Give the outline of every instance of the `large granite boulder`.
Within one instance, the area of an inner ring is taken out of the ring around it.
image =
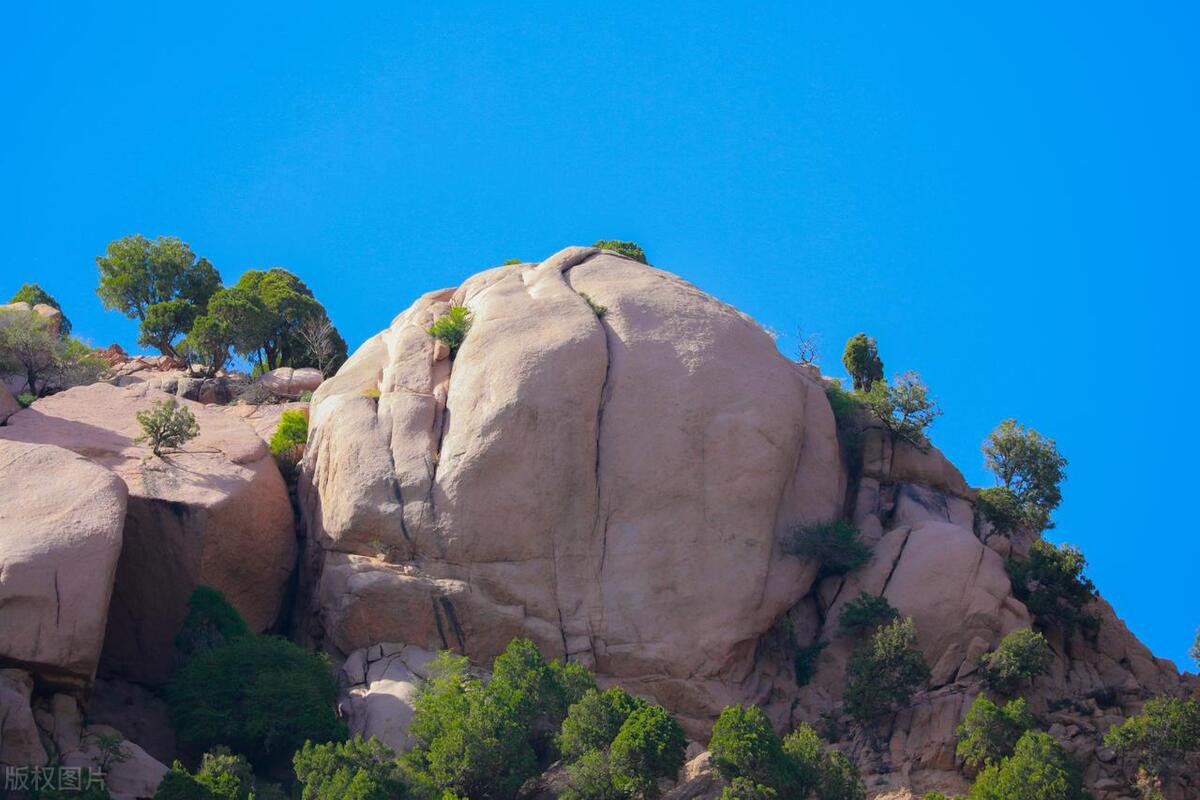
[[[133,443],[140,431],[135,415],[168,396],[143,384],[122,388],[97,383],[45,398],[12,417],[0,431],[0,439],[54,445],[70,449],[119,476],[130,489],[124,536],[104,641],[101,673],[149,684],[167,680],[174,663],[173,637],[186,612],[186,599],[195,585],[206,584],[223,592],[255,631],[267,630],[277,622],[296,553],[293,517],[286,487],[261,437],[244,422],[217,409],[181,400],[196,416],[201,434],[178,451],[154,457],[147,446]],[[60,498],[76,496],[75,487],[46,470],[36,478]]]
[[[21,409],[19,402],[6,385],[0,382],[0,425],[4,424],[6,420]]]
[[[97,668],[122,541],[127,501],[126,485],[110,471],[66,449],[45,444],[0,440],[0,563],[0,662],[21,664],[42,682],[81,690],[91,683]],[[16,429],[6,426],[0,430],[7,433]]]
[[[314,396],[302,503],[318,551],[312,559],[314,627],[342,655],[385,641],[459,650],[484,666],[515,636],[530,636],[548,656],[571,657],[670,705],[693,730],[701,730],[724,705],[768,688],[746,682],[759,636],[810,588],[816,567],[782,555],[779,535],[792,524],[828,519],[840,512],[845,486],[832,413],[820,383],[780,354],[768,333],[751,319],[673,275],[595,248],[569,248],[540,263],[507,266],[477,274],[457,289],[427,294],[361,348]],[[466,304],[474,320],[454,359],[426,330],[452,304]],[[608,308],[600,317],[586,299]]]

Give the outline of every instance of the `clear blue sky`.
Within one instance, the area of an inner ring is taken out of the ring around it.
[[[60,299],[79,333],[98,345],[135,340],[133,324],[100,308],[93,259],[111,239],[134,232],[182,236],[233,282],[244,269],[286,266],[309,282],[353,348],[419,295],[511,257],[537,260],[564,246],[612,237],[639,240],[655,264],[683,276],[782,332],[801,324],[822,334],[827,372],[838,373],[841,344],[859,329],[877,335],[888,372],[920,370],[946,409],[933,438],[977,484],[985,481],[978,444],[999,420],[1012,415],[1056,438],[1072,464],[1055,538],[1083,546],[1098,586],[1155,652],[1182,665],[1200,616],[1193,452],[1187,444],[1197,386],[1194,331],[1200,246],[1197,14],[1183,3],[792,3],[775,6],[603,2],[462,4],[22,4],[6,7],[0,26],[2,124],[0,128],[0,295],[34,279]]]

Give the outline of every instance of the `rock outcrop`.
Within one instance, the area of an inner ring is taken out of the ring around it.
[[[104,640],[101,673],[147,684],[160,684],[168,678],[174,662],[173,638],[184,615],[188,595],[197,584],[210,585],[224,592],[254,630],[265,631],[277,622],[296,552],[293,517],[286,487],[262,439],[248,424],[217,409],[183,401],[197,417],[201,434],[178,451],[154,458],[147,447],[133,443],[140,431],[135,414],[167,396],[144,385],[121,388],[98,384],[73,389],[41,400],[11,418],[0,431],[0,439],[58,446],[74,451],[121,478],[130,490],[124,535]],[[64,497],[63,484],[45,481],[45,473],[40,478]]]
[[[31,444],[0,439],[0,610],[0,665],[16,665],[35,674],[44,683],[81,691],[91,683],[97,669],[118,559],[121,553],[127,498],[126,485],[113,473],[68,450],[46,444]]]
[[[306,393],[315,391],[323,383],[324,377],[320,370],[313,368],[298,368],[282,367],[266,372],[256,382],[263,390],[276,397],[297,399]]]
[[[485,665],[515,636],[530,636],[548,655],[574,658],[669,704],[698,732],[724,704],[746,698],[757,638],[808,590],[816,570],[780,552],[779,535],[788,525],[837,515],[844,492],[832,414],[821,385],[779,354],[768,334],[754,321],[675,276],[595,248],[569,248],[542,262],[497,268],[472,277],[458,289],[427,294],[363,347],[314,395],[304,505],[309,533],[320,552],[314,555],[316,622],[328,645],[344,654],[388,640],[458,650]],[[453,360],[425,330],[453,304],[467,305],[473,326]],[[608,309],[598,317],[584,296]]]
[[[0,382],[0,425],[4,424],[9,417],[18,412],[21,408],[20,404],[6,385]]]

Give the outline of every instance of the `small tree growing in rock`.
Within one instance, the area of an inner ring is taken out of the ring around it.
[[[870,392],[876,382],[883,380],[883,363],[878,353],[875,337],[869,337],[864,333],[858,333],[847,341],[843,356],[843,364],[851,378],[854,391],[865,393]]]
[[[465,339],[471,325],[472,319],[471,312],[464,306],[456,305],[450,307],[447,313],[438,318],[427,331],[432,336],[448,346],[452,355],[454,355]]]
[[[976,697],[964,721],[957,728],[958,743],[956,753],[968,765],[978,768],[997,763],[1011,755],[1017,742],[1023,734],[1033,726],[1033,720],[1024,699],[1018,698],[1000,706],[981,694]]]
[[[969,800],[1083,800],[1082,780],[1078,770],[1060,744],[1048,734],[1028,730],[1018,741],[1012,756],[986,768],[977,779],[968,796]]]
[[[783,542],[784,551],[792,555],[817,561],[823,575],[841,575],[856,569],[870,560],[870,548],[860,540],[857,528],[847,521],[839,519],[828,522],[793,528]]]
[[[844,606],[839,617],[839,625],[844,632],[852,635],[874,632],[880,625],[890,622],[900,615],[885,597],[873,595],[864,591]]]
[[[593,246],[599,248],[612,251],[629,257],[644,264],[647,263],[646,255],[642,247],[636,243],[631,241],[615,240],[598,240]]]
[[[881,380],[874,383],[863,399],[866,406],[893,434],[920,449],[927,450],[929,446],[925,431],[942,412],[935,401],[929,395],[928,389],[916,371],[909,371],[894,378],[890,386]]]
[[[676,775],[683,764],[687,741],[682,729],[671,715],[662,706],[647,704],[627,717],[610,747],[609,756],[613,785],[633,797],[651,800],[659,795],[657,784],[659,779]]]
[[[1006,636],[995,651],[985,654],[981,660],[983,675],[989,686],[998,692],[1011,693],[1022,681],[1029,681],[1048,670],[1053,660],[1053,654],[1045,636],[1028,628],[1014,631]]]
[[[917,645],[915,626],[911,618],[903,618],[879,628],[868,643],[853,654],[848,662],[846,684],[843,695],[846,711],[862,723],[872,722],[888,715],[898,707],[909,703],[914,693],[929,680],[930,672]]]
[[[1096,595],[1095,585],[1082,574],[1086,566],[1086,560],[1079,549],[1067,544],[1056,546],[1039,538],[1032,546],[1027,560],[1010,559],[1007,565],[1014,593],[1041,623],[1057,625],[1069,634],[1078,627],[1091,628],[1098,624],[1098,620],[1086,611],[1085,607]]]
[[[1067,459],[1060,454],[1054,441],[1029,428],[1019,424],[1013,418],[1004,421],[989,435],[982,448],[987,466],[1025,509],[1025,522],[1038,530],[1051,527],[1050,514],[1060,504],[1062,497],[1060,485],[1065,478]]]
[[[167,398],[145,411],[137,412],[136,418],[143,430],[143,434],[134,439],[134,443],[146,443],[150,445],[155,456],[160,456],[164,448],[175,449],[199,435],[199,426],[192,412],[184,406],[178,405],[174,398]]]
[[[1140,768],[1146,771],[1155,783],[1160,783],[1176,772],[1190,757],[1200,754],[1200,700],[1160,696],[1147,701],[1141,712],[1108,731],[1104,740],[1106,745],[1120,754],[1134,759]]]

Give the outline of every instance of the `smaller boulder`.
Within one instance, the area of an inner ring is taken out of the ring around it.
[[[323,383],[324,377],[320,370],[313,368],[303,368],[295,369],[282,367],[270,371],[262,375],[256,383],[273,395],[280,397],[297,398],[306,392],[314,391]]]
[[[3,424],[9,417],[18,412],[21,408],[19,403],[12,393],[4,384],[0,383],[0,424]]]
[[[107,788],[114,800],[145,800],[153,797],[168,768],[149,755],[138,745],[125,739],[121,733],[115,729],[104,725],[90,725],[84,731],[79,749],[66,754],[62,758],[62,765],[103,771]],[[116,757],[104,751],[103,740],[114,737],[120,740]]]
[[[35,767],[45,765],[49,759],[41,742],[30,703],[33,687],[33,679],[28,673],[17,669],[0,669],[0,766]]]

